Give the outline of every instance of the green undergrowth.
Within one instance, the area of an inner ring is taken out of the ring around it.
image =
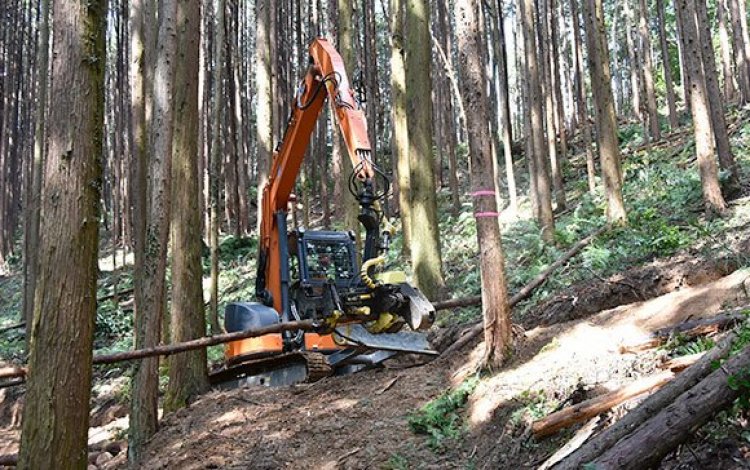
[[[428,445],[435,451],[442,451],[447,441],[459,439],[465,431],[463,412],[469,397],[473,392],[479,382],[478,376],[466,380],[454,389],[449,389],[436,398],[426,404],[407,418],[411,428],[416,434],[428,435]]]
[[[521,317],[529,308],[575,282],[599,280],[658,258],[667,258],[683,252],[706,257],[735,257],[739,266],[750,266],[750,254],[735,251],[730,242],[733,237],[740,236],[750,222],[750,201],[734,205],[731,216],[723,219],[707,220],[704,215],[700,181],[689,142],[683,146],[636,151],[626,148],[623,154],[624,194],[628,216],[627,225],[608,231],[588,246],[565,266],[558,270],[515,311]],[[598,180],[599,190],[593,195],[588,193],[584,171],[575,178],[569,178],[567,186],[568,208],[556,217],[555,245],[543,243],[538,225],[528,217],[528,208],[522,207],[524,217],[504,224],[502,236],[506,260],[506,274],[511,295],[546,269],[575,243],[606,223],[606,203]],[[453,297],[479,295],[480,283],[477,255],[476,227],[468,200],[457,217],[451,216],[447,210],[441,212],[442,253],[447,287]],[[750,175],[750,123],[745,123],[733,138],[733,148],[744,175]],[[438,320],[443,324],[457,324],[477,319],[480,313],[478,308],[468,308],[442,315]],[[623,128],[622,139],[633,138],[641,131]],[[583,157],[578,154],[567,169],[568,175],[572,174],[571,168]]]

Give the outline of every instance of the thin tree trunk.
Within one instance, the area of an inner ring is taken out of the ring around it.
[[[715,153],[715,141],[713,132],[710,108],[706,86],[706,81],[699,42],[700,38],[696,15],[696,6],[693,0],[677,0],[676,5],[678,20],[681,24],[684,59],[688,74],[686,83],[690,100],[690,108],[693,118],[694,131],[698,164],[702,185],[703,195],[706,211],[709,215],[722,214],[726,211],[726,205],[720,189]]]
[[[734,76],[732,58],[732,50],[727,27],[727,9],[726,0],[718,0],[716,6],[716,10],[718,25],[718,34],[722,61],[723,79],[723,88],[724,98],[727,102],[731,102],[736,99],[737,91]]]
[[[198,140],[199,125],[198,98],[200,34],[200,4],[193,0],[179,0],[177,12],[177,29],[178,41],[175,90],[175,111],[172,175],[172,225],[171,229],[172,249],[171,338],[173,342],[182,342],[205,336],[206,327],[202,292],[202,243],[200,231],[195,229],[200,223],[201,216],[198,203],[200,187],[197,161],[199,157]],[[206,350],[200,350],[171,356],[169,363],[169,380],[164,405],[166,411],[186,406],[190,399],[208,388]]]
[[[486,107],[485,80],[481,49],[482,34],[479,26],[480,4],[478,0],[456,0],[455,9],[462,93],[466,109],[470,111],[467,122],[470,150],[472,160],[471,173],[478,243],[481,248],[479,253],[482,290],[482,299],[485,339],[484,363],[496,366],[501,364],[512,347],[511,340],[511,324],[504,270],[504,257],[498,217],[498,209],[494,192],[486,189],[494,187],[492,167],[494,165],[486,123],[489,117]]]
[[[543,122],[544,116],[542,102],[543,98],[535,33],[534,6],[530,0],[524,0],[520,8],[523,25],[528,87],[528,95],[527,99],[530,116],[530,125],[528,137],[531,141],[531,152],[528,156],[532,176],[535,186],[535,191],[539,209],[538,220],[542,230],[542,238],[549,243],[553,241],[555,228],[551,199],[550,180],[547,168],[547,150],[545,144],[544,126]]]
[[[678,119],[674,89],[674,84],[672,76],[672,71],[666,32],[666,24],[664,8],[664,0],[656,0],[656,5],[658,17],[661,54],[662,65],[664,69],[664,77],[670,127],[673,131],[678,127]]]
[[[603,9],[601,0],[586,0],[585,7],[586,28],[588,47],[588,60],[596,112],[597,126],[597,141],[601,162],[602,176],[607,204],[607,217],[609,222],[613,224],[626,224],[626,215],[622,192],[622,174],[619,144],[617,137],[617,127],[611,85],[608,54],[606,46]]]
[[[581,27],[579,17],[578,0],[571,0],[571,12],[573,19],[573,27],[575,47],[576,93],[578,105],[578,121],[582,131],[586,157],[588,190],[593,195],[596,190],[596,178],[595,159],[592,147],[592,141],[591,128],[588,115],[588,110],[585,89],[583,70],[583,45],[581,35]]]
[[[167,247],[169,235],[171,178],[171,162],[173,127],[173,92],[174,66],[177,43],[175,33],[176,0],[163,0],[159,5],[159,25],[154,74],[151,89],[153,107],[149,133],[149,165],[148,194],[146,214],[146,240],[142,273],[143,283],[134,293],[137,307],[135,342],[137,348],[154,346],[159,342],[161,335],[161,325],[165,309]],[[158,359],[147,359],[136,366],[133,377],[130,416],[128,458],[131,463],[139,461],[148,439],[158,430]]]
[[[639,25],[640,47],[643,63],[642,67],[646,94],[646,105],[651,136],[655,142],[661,139],[661,134],[659,122],[659,118],[654,87],[653,70],[653,61],[651,51],[651,46],[650,33],[648,23],[648,13],[646,0],[639,0]]]

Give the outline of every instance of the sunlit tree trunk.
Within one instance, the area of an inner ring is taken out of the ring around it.
[[[206,326],[203,306],[202,283],[202,241],[200,231],[194,228],[200,225],[199,198],[200,187],[197,161],[199,157],[198,144],[198,101],[200,30],[200,4],[193,0],[179,0],[177,14],[177,29],[178,41],[175,88],[175,102],[172,174],[172,223],[171,230],[172,252],[171,336],[172,342],[181,342],[205,336]],[[187,405],[188,400],[208,388],[206,350],[202,349],[175,355],[169,358],[169,381],[164,404],[165,410],[173,410]]]
[[[104,25],[106,10],[106,1],[92,1],[86,4],[54,0],[52,4],[53,22],[53,45],[49,137],[49,151],[44,171],[44,194],[42,200],[39,275],[36,286],[29,366],[19,461],[20,469],[63,469],[86,468],[90,397],[92,376],[92,353],[96,303],[97,254],[103,130],[105,42]]]
[[[607,217],[609,222],[613,224],[626,224],[626,214],[622,192],[622,173],[619,144],[617,137],[617,126],[611,86],[608,52],[606,43],[603,8],[601,0],[585,0],[585,26],[588,48],[588,63],[596,112],[597,128],[597,144],[599,151],[605,195],[607,202]]]
[[[488,188],[493,188],[493,160],[487,123],[489,116],[486,107],[488,101],[485,89],[485,79],[480,42],[484,39],[478,21],[480,5],[478,0],[456,0],[455,8],[461,90],[467,112],[467,126],[471,159],[471,175],[478,244],[480,248],[479,261],[481,275],[485,346],[484,363],[493,366],[500,366],[512,348],[510,310],[507,298],[507,289],[504,270],[504,258],[495,196]]]

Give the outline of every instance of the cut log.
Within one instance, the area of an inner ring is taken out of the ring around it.
[[[0,467],[6,466],[7,467],[14,467],[18,465],[18,455],[16,454],[6,454],[4,455],[0,455]]]
[[[578,430],[571,440],[568,441],[564,446],[559,449],[540,466],[537,470],[547,470],[563,459],[581,446],[594,432],[599,421],[599,417],[595,417],[588,422]]]
[[[5,368],[0,368],[0,379],[7,378],[13,378],[22,377],[26,375],[27,369],[24,367],[7,367]]]
[[[676,335],[680,335],[686,338],[693,338],[706,335],[713,334],[731,327],[748,317],[740,312],[746,308],[735,310],[709,318],[694,321],[686,322],[657,330],[651,336],[639,341],[627,344],[621,345],[619,349],[621,354],[631,353],[633,354],[660,346],[666,343]]]
[[[551,414],[540,420],[536,421],[532,424],[532,430],[536,438],[548,436],[573,425],[590,419],[612,408],[638,396],[662,387],[674,378],[674,374],[670,371],[665,371],[652,376],[640,379],[619,389],[563,409]]]
[[[628,413],[615,423],[587,442],[557,465],[555,470],[576,470],[580,468],[586,463],[595,459],[621,439],[672,402],[678,396],[698,383],[714,370],[714,362],[720,360],[728,354],[734,341],[737,337],[736,333],[731,333],[692,366],[687,369],[665,386],[648,397],[636,408]]]
[[[602,227],[578,242],[567,251],[564,255],[554,262],[544,271],[528,283],[509,300],[509,305],[511,308],[527,298],[540,286],[545,282],[550,275],[567,262],[607,229],[607,227]],[[478,322],[470,327],[450,346],[442,352],[441,356],[446,356],[461,348],[477,336],[483,331],[483,326],[482,322]],[[481,305],[481,296],[477,296],[463,299],[453,299],[446,301],[434,303],[436,310],[442,310],[454,308]]]
[[[659,464],[665,456],[690,437],[694,431],[705,424],[717,413],[731,406],[740,394],[740,390],[730,387],[730,377],[741,377],[743,381],[749,379],[748,367],[750,367],[750,346],[746,348],[710,374],[698,384],[680,395],[674,402],[646,421],[637,429],[606,451],[594,461],[594,469],[635,469],[650,468]]]
[[[658,366],[662,369],[669,370],[673,372],[680,372],[686,369],[691,366],[697,362],[707,353],[704,352],[683,356],[678,357],[668,360]]]

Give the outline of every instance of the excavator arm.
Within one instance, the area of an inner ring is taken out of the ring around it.
[[[274,155],[268,182],[263,190],[260,243],[261,253],[258,274],[257,294],[264,303],[271,305],[280,313],[288,310],[286,295],[282,292],[285,282],[283,265],[289,261],[285,259],[286,228],[285,224],[287,208],[315,125],[327,98],[331,99],[332,106],[352,163],[354,175],[363,188],[358,198],[362,207],[360,218],[367,231],[377,233],[377,219],[372,208],[374,201],[373,188],[376,171],[373,163],[365,116],[352,89],[341,57],[326,39],[319,38],[314,40],[309,49],[310,64],[293,101],[291,114],[281,143]],[[373,248],[368,248],[364,257],[371,257]]]

